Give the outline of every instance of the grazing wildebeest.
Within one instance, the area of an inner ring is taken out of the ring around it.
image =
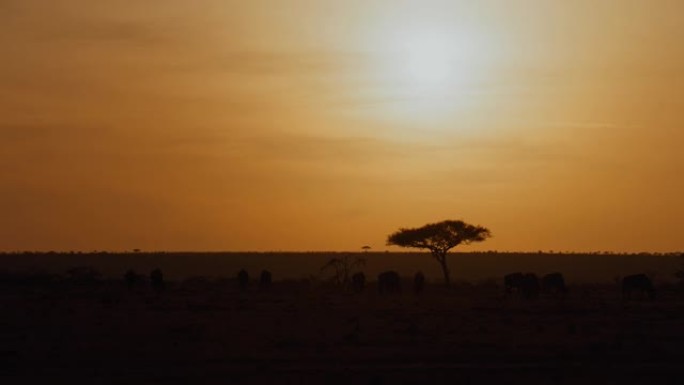
[[[141,282],[143,277],[136,273],[133,269],[130,269],[125,273],[124,278],[127,286],[129,290],[134,289],[132,288]]]
[[[89,266],[78,266],[80,267],[75,267],[69,270],[67,273],[71,282],[79,284],[87,284],[89,285],[99,283],[103,275],[100,272]]]
[[[261,272],[259,284],[261,288],[266,288],[271,286],[272,282],[272,275],[270,271],[264,270]]]
[[[522,283],[522,293],[524,298],[529,299],[533,299],[538,297],[540,289],[540,285],[538,277],[532,273],[528,273],[524,275]]]
[[[239,287],[243,290],[244,290],[248,287],[249,281],[249,276],[248,272],[244,269],[242,269],[238,272],[237,276]]]
[[[425,285],[425,277],[423,273],[419,271],[415,274],[414,279],[414,290],[415,294],[420,294],[423,292]]]
[[[362,272],[358,272],[352,275],[352,287],[355,293],[356,292],[360,292],[364,290],[365,286],[366,278],[364,273]]]
[[[401,293],[401,286],[400,277],[398,273],[394,271],[387,271],[378,275],[378,290],[380,294],[389,293]]]
[[[637,291],[647,295],[652,301],[655,297],[655,290],[653,284],[651,280],[647,275],[643,274],[637,274],[633,275],[627,276],[622,279],[622,291],[624,299],[630,299],[632,292]]]
[[[522,288],[524,279],[524,275],[519,272],[511,273],[504,276],[504,285],[506,294],[511,294],[515,291],[522,292]]]
[[[557,272],[544,275],[541,280],[542,290],[555,296],[565,296],[567,290],[564,278],[562,274],[558,272]]]
[[[529,299],[535,298],[538,296],[540,288],[539,280],[535,274],[531,273],[524,274],[519,272],[508,274],[504,277],[504,286],[507,294],[518,293],[524,298]]]
[[[150,281],[152,286],[155,290],[160,291],[164,289],[165,287],[165,283],[163,275],[162,270],[158,268],[151,271],[150,276]]]

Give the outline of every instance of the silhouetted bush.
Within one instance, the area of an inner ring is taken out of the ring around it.
[[[346,255],[340,258],[332,258],[321,268],[321,272],[328,270],[333,270],[334,274],[331,278],[335,285],[341,286],[344,288],[348,288],[351,280],[350,279],[356,269],[365,266],[365,259],[356,257],[354,258],[348,255]]]

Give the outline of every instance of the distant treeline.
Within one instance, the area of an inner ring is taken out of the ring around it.
[[[199,276],[212,277],[233,276],[242,268],[252,271],[271,270],[277,279],[293,279],[317,277],[321,274],[321,267],[333,257],[343,255],[352,255],[366,258],[366,265],[363,270],[369,276],[373,277],[385,270],[394,270],[405,276],[411,276],[421,270],[430,282],[441,280],[441,272],[428,253],[376,252],[347,253],[341,252],[136,252],[124,253],[102,252],[81,253],[61,252],[22,252],[18,253],[0,253],[0,269],[12,271],[42,271],[52,273],[62,273],[75,266],[90,266],[103,273],[105,277],[121,277],[126,270],[149,271],[155,268],[162,268],[169,279],[183,279]],[[454,279],[475,282],[490,279],[498,279],[510,272],[520,271],[541,274],[558,271],[563,273],[570,282],[613,282],[616,278],[635,273],[646,273],[659,282],[675,281],[675,272],[682,267],[681,253],[646,253],[628,254],[606,253],[554,253],[473,252],[469,253],[451,253],[450,265]]]

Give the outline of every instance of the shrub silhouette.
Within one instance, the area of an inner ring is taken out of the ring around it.
[[[468,224],[460,220],[446,220],[441,222],[428,224],[418,228],[402,228],[387,237],[387,245],[393,245],[410,248],[428,249],[441,266],[444,277],[445,285],[450,286],[450,274],[447,263],[447,254],[449,250],[461,244],[467,244],[483,241],[492,236],[490,231],[484,227]]]
[[[356,269],[365,265],[365,258],[352,258],[348,255],[346,255],[341,258],[332,258],[321,268],[321,272],[329,270],[333,270],[333,274],[332,279],[335,284],[347,288],[350,283],[350,278]]]

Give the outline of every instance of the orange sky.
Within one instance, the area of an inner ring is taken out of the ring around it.
[[[357,250],[365,243],[383,251],[386,235],[400,227],[456,218],[491,228],[495,238],[463,250],[681,251],[684,228],[684,43],[684,2],[678,0],[474,1],[177,0],[0,0],[0,250]]]

